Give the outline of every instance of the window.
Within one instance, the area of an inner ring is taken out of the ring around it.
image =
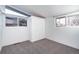
[[[27,26],[27,20],[29,16],[27,14],[27,16],[16,11],[6,8],[5,10],[6,16],[6,20],[5,24],[7,27],[20,26]]]
[[[70,27],[71,26],[79,26],[79,15],[72,15],[74,16],[69,16],[68,18]]]
[[[6,26],[8,27],[19,26],[23,26],[23,27],[27,26],[27,18],[22,17],[18,17],[17,19],[17,17],[13,17],[10,15],[11,16],[6,16]]]
[[[19,26],[27,26],[27,20],[22,18],[19,18]]]
[[[61,27],[66,25],[66,21],[65,17],[60,17],[62,18],[56,18],[56,25],[57,27]]]
[[[17,26],[17,18],[15,17],[6,17],[6,26]]]

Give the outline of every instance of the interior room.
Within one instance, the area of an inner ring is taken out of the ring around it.
[[[0,5],[0,54],[79,54],[79,5]]]

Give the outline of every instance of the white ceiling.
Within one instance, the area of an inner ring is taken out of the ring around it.
[[[72,12],[79,11],[79,5],[15,5],[13,6],[22,10],[31,14],[32,15],[43,17],[47,17],[60,15],[65,14]]]

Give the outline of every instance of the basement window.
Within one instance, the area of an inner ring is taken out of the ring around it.
[[[6,17],[6,26],[9,26],[7,27],[12,26],[17,26],[17,18],[15,17]]]
[[[27,26],[27,20],[24,18],[19,18],[19,26]]]
[[[69,16],[68,18],[70,27],[71,26],[79,26],[79,15],[72,15],[74,16]]]
[[[6,19],[5,24],[7,27],[15,27],[16,26],[23,27],[21,26],[26,27],[27,25],[27,20],[29,16],[30,15],[23,15],[25,14],[20,11],[16,10],[16,11],[13,9],[6,8],[5,11],[6,15]]]
[[[66,25],[66,18],[64,17],[59,17],[61,18],[56,18],[56,26],[58,27],[62,27]]]

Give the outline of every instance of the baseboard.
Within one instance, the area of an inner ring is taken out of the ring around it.
[[[74,48],[79,50],[79,48],[75,47],[65,43],[57,41],[58,40],[52,40],[53,38],[52,39],[48,37],[45,39],[48,39],[59,43],[70,47]]]
[[[43,39],[34,40],[30,40],[31,42],[35,42],[46,38],[41,38]]]
[[[32,43],[40,40],[41,39],[37,40],[30,40]]]
[[[2,44],[2,47],[12,45],[20,43],[26,41],[30,41],[28,40],[25,40],[21,41],[11,42],[6,44]]]

